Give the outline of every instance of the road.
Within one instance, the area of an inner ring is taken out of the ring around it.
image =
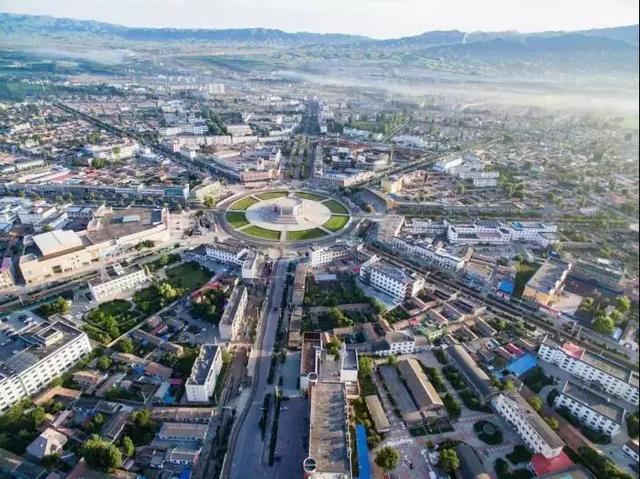
[[[228,460],[229,466],[222,471],[221,477],[225,478],[240,479],[271,476],[269,466],[262,463],[264,443],[259,432],[258,424],[262,413],[263,396],[268,392],[274,393],[274,385],[267,384],[267,378],[270,366],[273,346],[275,339],[277,326],[280,313],[279,309],[283,296],[288,265],[288,260],[277,260],[274,265],[265,317],[261,321],[260,330],[256,340],[256,344],[251,353],[249,360],[248,368],[252,377],[252,387],[249,399],[243,411],[239,412],[237,420],[229,440]]]

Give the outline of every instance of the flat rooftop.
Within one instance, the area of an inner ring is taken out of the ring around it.
[[[154,227],[162,223],[163,217],[163,213],[161,209],[128,208],[128,209],[111,211],[95,217],[89,224],[87,228],[86,235],[87,239],[94,244],[113,239],[138,233]]]
[[[232,324],[238,310],[240,303],[241,298],[246,291],[246,287],[240,286],[234,289],[228,301],[223,314],[220,321],[220,324],[228,325]]]
[[[186,384],[193,385],[203,385],[205,382],[213,362],[215,358],[218,347],[217,345],[209,344],[205,344],[201,346],[199,355],[194,364],[189,378],[187,379]]]
[[[600,414],[617,423],[621,424],[625,414],[624,409],[609,401],[601,394],[585,386],[572,381],[567,381],[562,391],[562,393],[570,397]]]
[[[564,272],[568,269],[569,265],[566,263],[556,260],[547,260],[530,279],[527,283],[527,286],[538,291],[549,292],[555,288],[557,283],[561,278]]]
[[[320,382],[313,386],[311,393],[311,404],[309,442],[309,456],[315,459],[317,465],[316,473],[346,474],[350,477],[351,467],[348,449],[348,442],[346,418],[346,397],[344,386],[340,383]]]

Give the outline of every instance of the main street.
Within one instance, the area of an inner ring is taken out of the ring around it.
[[[243,409],[237,412],[237,419],[230,437],[227,461],[221,474],[223,478],[229,477],[233,479],[257,478],[269,477],[269,467],[262,462],[265,444],[261,437],[258,425],[262,412],[263,397],[268,392],[274,393],[274,386],[267,383],[267,380],[280,312],[280,308],[285,288],[288,260],[277,260],[274,264],[267,304],[266,312],[261,322],[255,346],[250,355],[248,367],[252,380],[252,384],[249,398]]]

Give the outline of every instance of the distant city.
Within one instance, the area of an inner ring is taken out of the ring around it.
[[[270,29],[206,30],[140,29],[51,17],[0,14],[0,373],[0,477],[24,479],[145,478],[170,479],[330,479],[489,478],[620,479],[639,478],[639,243],[638,26],[540,34],[434,32],[389,41],[344,35],[292,34]]]

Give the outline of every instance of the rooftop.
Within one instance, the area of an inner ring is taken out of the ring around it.
[[[527,283],[527,286],[538,291],[549,292],[556,288],[556,284],[561,280],[563,274],[570,268],[570,264],[558,260],[550,259],[543,264]]]
[[[624,409],[611,402],[604,396],[590,388],[568,380],[563,388],[562,393],[596,412],[601,415],[619,424],[621,423],[624,417],[625,413]]]
[[[186,384],[195,385],[201,385],[205,383],[207,377],[212,364],[215,358],[218,349],[218,345],[208,344],[202,344],[199,355],[195,362],[194,362],[190,377],[187,380]]]
[[[343,385],[339,383],[319,382],[313,388],[311,392],[311,404],[309,442],[309,456],[315,460],[317,473],[345,474],[350,478],[351,471],[346,420],[346,396]]]

